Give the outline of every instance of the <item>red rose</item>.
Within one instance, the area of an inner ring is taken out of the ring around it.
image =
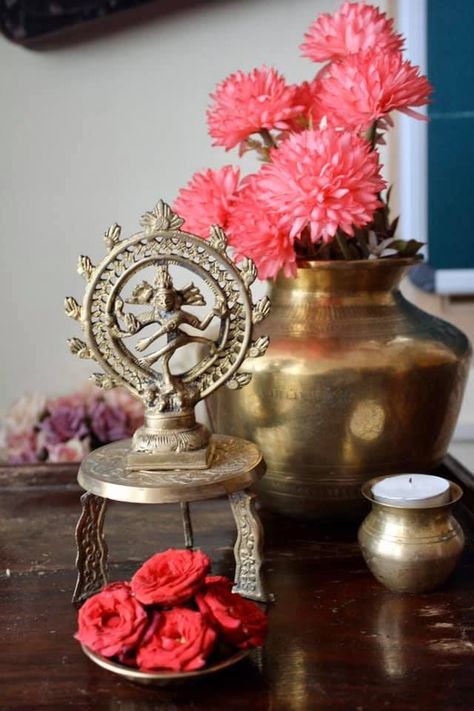
[[[78,629],[75,638],[94,651],[106,657],[124,656],[136,647],[144,632],[148,620],[147,615],[141,604],[133,597],[129,584],[120,582],[108,585],[100,592],[88,599],[80,609],[78,615]]]
[[[210,560],[202,551],[180,550],[170,549],[166,551],[155,555],[145,562],[132,578],[131,583],[132,590],[138,600],[144,604],[157,604],[167,606],[179,605],[189,600],[197,592],[210,568]]]
[[[207,658],[213,649],[216,638],[216,634],[200,612],[194,611],[187,608],[173,608],[172,610],[156,613],[154,620],[137,653],[137,663],[140,669],[144,671],[167,669],[175,672],[196,670],[205,666]]]
[[[227,642],[242,649],[252,647],[263,646],[267,630],[267,616],[256,604],[231,591],[232,583],[229,579],[219,576],[207,576],[204,582],[204,586],[196,596],[196,602],[200,610],[222,635]]]

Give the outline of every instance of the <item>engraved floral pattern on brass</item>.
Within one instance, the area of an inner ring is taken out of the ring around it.
[[[77,605],[99,590],[107,583],[107,566],[108,550],[103,531],[103,527],[107,502],[105,499],[90,492],[86,492],[81,497],[82,512],[76,527],[75,533],[77,550],[76,565],[79,574],[73,596],[73,600]]]
[[[251,439],[261,448],[269,469],[258,487],[261,501],[272,509],[289,515],[331,519],[361,517],[364,510],[359,488],[364,481],[377,474],[430,470],[441,460],[447,450],[461,404],[470,358],[471,347],[465,335],[452,325],[426,314],[405,300],[397,286],[414,261],[406,259],[349,262],[316,262],[300,265],[296,279],[279,278],[269,286],[272,311],[265,328],[270,337],[270,347],[262,359],[245,365],[254,374],[248,387],[238,392],[218,391],[208,402],[214,430]]]
[[[83,461],[79,469],[78,482],[83,488],[97,496],[125,502],[153,504],[195,501],[230,494],[236,491],[249,487],[262,477],[265,471],[265,465],[261,453],[255,444],[235,437],[220,435],[213,435],[215,451],[211,467],[207,469],[154,471],[131,471],[125,465],[127,453],[130,447],[130,439],[106,445],[89,454]]]
[[[251,375],[244,363],[265,353],[269,340],[264,334],[252,340],[253,325],[261,321],[269,311],[268,298],[253,303],[250,288],[257,275],[255,265],[248,258],[236,266],[228,255],[226,238],[221,228],[213,226],[207,241],[180,230],[183,220],[161,201],[141,218],[143,230],[127,239],[121,239],[121,228],[115,223],[105,233],[107,256],[95,267],[88,256],[80,257],[78,270],[88,282],[83,305],[70,296],[65,301],[66,314],[80,323],[86,339],[73,338],[69,340],[70,351],[80,358],[95,360],[105,372],[92,375],[97,386],[108,388],[123,384],[146,405],[145,426],[135,433],[127,462],[130,469],[208,468],[212,455],[207,427],[195,422],[194,405],[225,384],[232,389],[239,389],[250,381]],[[202,346],[200,359],[184,371],[175,373],[170,362],[178,351],[195,344]],[[197,279],[201,286],[192,281],[179,286],[174,281],[184,274]],[[202,288],[210,294],[208,307]],[[195,307],[207,307],[207,311],[196,313]],[[216,335],[207,333],[211,325],[215,326]]]

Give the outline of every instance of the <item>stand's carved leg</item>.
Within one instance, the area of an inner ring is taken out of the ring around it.
[[[107,582],[107,547],[103,533],[103,528],[107,499],[88,492],[81,496],[82,511],[76,529],[76,541],[77,551],[76,564],[78,575],[75,589],[71,601],[78,606],[104,586]]]
[[[235,577],[233,591],[239,593],[244,597],[258,601],[266,601],[267,597],[264,590],[260,572],[263,556],[263,528],[255,507],[256,495],[246,490],[242,490],[229,495],[230,502],[237,527],[237,538],[234,550],[236,565]]]
[[[194,542],[192,524],[190,514],[190,508],[188,502],[181,502],[180,505],[181,514],[185,543],[185,547],[188,549],[192,549],[194,545]]]

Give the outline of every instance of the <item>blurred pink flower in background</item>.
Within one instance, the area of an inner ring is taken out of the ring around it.
[[[57,444],[75,438],[80,438],[85,437],[88,433],[88,429],[85,420],[86,414],[86,410],[83,405],[61,404],[53,409],[50,414],[44,417],[39,426],[40,431],[44,433],[46,441],[51,444]]]
[[[254,260],[258,268],[259,278],[263,279],[276,277],[278,272],[283,269],[285,276],[293,276],[296,272],[296,257],[293,247],[293,240],[289,238],[288,231],[282,230],[278,225],[278,217],[266,209],[258,200],[258,176],[248,176],[230,215],[228,230],[230,244],[234,247],[236,259],[247,256]]]
[[[378,194],[386,185],[380,174],[380,166],[377,153],[372,151],[369,143],[357,135],[328,128],[321,130],[308,130],[291,136],[272,152],[272,162],[263,166],[258,183],[260,200],[267,208],[279,216],[279,227],[288,231],[290,237],[297,238],[305,228],[309,227],[312,242],[320,240],[328,242],[335,236],[337,230],[341,229],[348,235],[354,235],[354,227],[363,226],[372,220],[374,211],[380,204]]]
[[[142,402],[138,398],[133,396],[125,389],[121,387],[117,387],[100,394],[105,402],[112,407],[119,408],[127,415],[131,432],[136,432],[134,431],[144,424],[144,407]]]
[[[128,438],[132,436],[133,432],[130,427],[127,415],[120,407],[115,407],[101,400],[97,400],[90,408],[88,414],[90,418],[91,428],[93,434],[99,441],[102,444]]]
[[[428,104],[432,89],[431,85],[426,77],[420,74],[420,69],[404,59],[400,52],[388,52],[376,49],[347,57],[344,61],[331,63],[320,82],[318,96],[322,113],[332,115],[331,124],[357,130],[366,130],[375,121],[387,116],[392,110],[399,110],[415,118],[425,119],[423,115],[414,111],[410,107]]]
[[[70,462],[79,461],[94,448],[102,444],[130,437],[137,428],[143,424],[144,413],[142,403],[126,391],[119,388],[104,393],[95,386],[87,384],[78,391],[65,396],[47,399],[43,395],[34,394],[20,398],[0,420],[0,460],[13,464],[40,462]]]
[[[390,19],[376,7],[363,3],[354,3],[346,2],[333,14],[325,13],[320,15],[310,26],[300,47],[304,56],[316,62],[338,60],[345,57],[377,46],[384,51],[389,50],[399,50],[403,48],[404,41],[402,36],[393,32],[393,19]]]
[[[10,431],[6,434],[4,446],[8,454],[8,462],[14,464],[19,464],[32,463],[37,461],[38,453],[37,433],[32,429],[28,430]]]
[[[19,432],[31,429],[37,422],[46,405],[46,398],[43,394],[37,393],[31,393],[31,394],[20,397],[10,408],[5,418],[4,423],[5,427],[11,431]]]
[[[89,439],[77,440],[79,439],[72,439],[66,442],[48,446],[47,448],[48,454],[48,461],[55,463],[66,462],[77,462],[82,460],[90,451],[90,444]]]
[[[22,397],[13,404],[6,415],[0,419],[0,459],[8,459],[13,463],[29,463],[37,460],[37,434],[34,428],[44,411],[46,400],[44,395],[37,393],[33,393]]]
[[[236,195],[240,179],[240,170],[236,167],[228,165],[216,170],[210,169],[194,174],[187,186],[181,189],[173,205],[173,209],[186,220],[184,226],[186,230],[205,238],[209,237],[209,229],[211,225],[219,225],[226,230],[231,205]]]
[[[239,71],[229,76],[220,83],[211,97],[213,102],[207,113],[209,132],[214,141],[212,145],[225,147],[229,151],[253,134],[265,129],[289,130],[292,119],[302,113],[303,107],[294,103],[294,89],[286,83],[283,76],[274,69],[263,66],[246,73]]]

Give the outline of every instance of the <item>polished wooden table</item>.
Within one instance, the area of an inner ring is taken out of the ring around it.
[[[233,669],[191,687],[154,689],[132,685],[98,668],[84,656],[74,639],[75,613],[70,603],[75,580],[74,555],[74,530],[79,512],[79,489],[75,482],[76,466],[0,467],[0,710],[41,710],[165,711],[385,711],[472,711],[474,707],[474,559],[470,543],[452,581],[443,590],[420,596],[398,596],[382,588],[367,571],[355,541],[356,527],[330,528],[282,519],[263,513],[266,530],[266,578],[277,600],[270,606],[270,632],[263,658],[244,661]],[[134,506],[111,502],[106,523],[112,579],[128,578],[143,559],[161,548],[183,546],[178,511],[173,507]],[[214,571],[232,576],[234,531],[232,515],[223,499],[193,505],[196,541],[215,561]],[[470,538],[474,502],[472,476],[449,457],[440,473],[461,483],[466,493],[459,515]]]

